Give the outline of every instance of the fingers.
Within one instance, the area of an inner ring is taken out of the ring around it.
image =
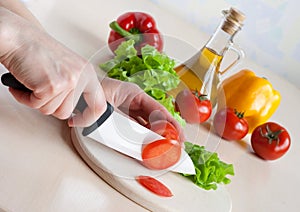
[[[93,86],[88,86],[84,92],[83,91],[83,96],[88,106],[82,113],[76,113],[75,116],[71,117],[68,122],[69,126],[73,127],[74,126],[84,127],[89,126],[97,120],[105,111],[107,106],[106,101],[103,90],[102,89],[100,85],[100,83],[96,83],[99,85],[95,87]]]
[[[173,117],[163,105],[162,105],[147,94],[135,84],[126,82],[122,82],[118,80],[114,80],[106,78],[102,81],[102,85],[105,89],[106,96],[110,102],[124,113],[128,115],[142,125],[147,125],[147,123],[156,121],[157,120],[165,120],[171,123],[177,130],[179,134],[180,141],[184,141],[185,137],[181,126]]]
[[[159,120],[165,120],[172,124],[176,129],[179,135],[180,140],[182,143],[185,139],[185,136],[183,132],[183,130],[181,126],[173,117],[166,109],[165,107],[159,104],[157,107],[158,109],[152,111],[149,116],[148,121],[148,122],[152,123]]]
[[[45,89],[46,81],[44,86],[40,86],[38,91],[34,90],[31,92],[25,92],[13,89],[10,88],[10,91],[17,101],[32,108],[37,109],[43,114],[48,115],[52,115],[60,119],[65,119],[69,118],[71,114],[74,107],[73,104],[73,88],[72,83],[63,82],[69,86],[61,86],[61,84],[57,83],[57,87],[54,89]]]
[[[179,134],[180,140],[182,143],[185,139],[185,138],[182,127],[181,126],[173,117],[166,108],[147,94],[144,92],[135,95],[135,98],[131,99],[131,102],[128,109],[122,107],[122,111],[129,111],[129,115],[137,120],[140,124],[147,123],[151,123],[158,120],[165,120],[171,123],[177,130]]]
[[[71,118],[68,122],[71,127],[78,126],[85,127],[90,125],[97,120],[106,109],[106,100],[101,86],[97,78],[97,76],[92,66],[88,65],[86,69],[82,73],[78,81],[77,85],[73,86],[57,86],[63,88],[61,92],[55,95],[50,90],[48,93],[44,91],[39,93],[40,97],[37,97],[35,91],[31,93],[13,89],[11,88],[9,89],[12,94],[17,101],[30,107],[37,109],[42,113],[46,115],[52,115],[57,118],[62,119],[66,119]],[[82,113],[77,113],[71,116],[78,101],[82,94],[88,106]],[[41,93],[45,92],[45,98]]]
[[[46,115],[52,115],[57,118],[62,119],[66,119],[70,117],[74,107],[73,100],[74,96],[74,92],[72,91],[68,92],[63,92],[60,94],[54,97],[49,101],[41,107],[39,109],[40,112]]]

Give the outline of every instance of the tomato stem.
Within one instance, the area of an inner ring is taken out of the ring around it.
[[[234,108],[234,112],[239,119],[245,118],[244,117],[245,112],[240,112],[235,109]]]
[[[206,94],[202,94],[197,90],[195,89],[193,92],[196,97],[201,101],[209,100],[208,99]]]
[[[276,141],[276,145],[279,145],[279,137],[278,137],[284,130],[281,129],[276,131],[271,131],[268,125],[266,125],[266,133],[263,133],[262,128],[260,128],[260,132],[261,136],[268,139],[269,144],[272,144],[273,141]]]

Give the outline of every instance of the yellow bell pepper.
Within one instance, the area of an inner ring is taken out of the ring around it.
[[[249,127],[249,134],[253,131],[255,127],[267,121],[271,117],[278,107],[280,103],[281,97],[279,92],[273,89],[272,85],[267,79],[256,76],[252,71],[248,70],[242,70],[237,73],[229,77],[222,82],[218,90],[218,109],[225,107],[230,107],[240,112],[244,112],[244,118],[248,121]]]

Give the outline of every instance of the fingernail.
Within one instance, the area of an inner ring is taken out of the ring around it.
[[[68,121],[68,125],[69,127],[73,127],[74,126],[73,119],[74,118],[70,118]]]

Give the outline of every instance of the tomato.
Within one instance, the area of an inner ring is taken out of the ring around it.
[[[212,110],[212,106],[210,100],[207,99],[205,95],[200,94],[197,90],[193,91],[188,89],[184,89],[177,94],[175,101],[176,110],[180,112],[181,117],[187,121],[189,123],[202,123],[206,121],[211,116]]]
[[[167,187],[162,183],[156,179],[152,177],[148,176],[137,176],[136,178],[137,182],[138,182],[144,187],[154,193],[160,196],[166,197],[170,197],[173,196],[172,192],[170,191],[168,187]]]
[[[175,140],[179,141],[179,134],[176,128],[169,122],[165,120],[158,120],[147,124],[147,126],[146,127],[156,133],[168,139]]]
[[[239,140],[246,136],[249,130],[248,122],[243,117],[243,113],[238,112],[235,110],[231,108],[223,108],[216,113],[214,117],[213,124],[215,130],[218,135],[227,140]]]
[[[162,170],[167,168],[175,164],[179,161],[181,154],[181,146],[179,142],[175,140],[165,139],[160,139],[145,145],[142,150],[142,160],[143,165],[150,169],[158,170]]]
[[[267,122],[255,128],[251,136],[251,144],[254,151],[257,155],[266,160],[274,160],[279,158],[285,154],[288,150],[290,147],[291,141],[290,136],[286,129],[280,125],[276,123],[272,122]]]

